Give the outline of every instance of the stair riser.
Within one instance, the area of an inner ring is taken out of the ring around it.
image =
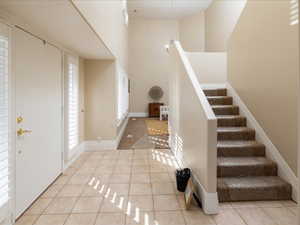
[[[205,95],[208,96],[227,96],[227,90],[225,89],[210,89],[212,90],[207,89],[209,90],[204,90]]]
[[[285,200],[291,200],[292,189],[291,185],[281,179],[277,176],[278,170],[276,163],[265,159],[265,146],[256,142],[246,142],[255,140],[255,130],[245,128],[247,125],[247,119],[239,116],[232,118],[228,115],[239,115],[239,106],[233,106],[233,98],[227,95],[227,89],[216,89],[212,90],[203,90],[217,118],[217,124],[218,128],[217,137],[218,142],[217,151],[218,159],[217,173],[218,179],[217,189],[219,202],[252,201]],[[225,142],[227,141],[240,141],[238,142]],[[253,159],[243,157],[254,157]]]
[[[239,177],[258,176],[277,176],[277,168],[276,164],[270,164],[266,165],[262,165],[248,166],[243,165],[245,166],[218,166],[217,170],[218,176],[219,177]]]
[[[242,127],[247,125],[247,121],[246,118],[219,118],[218,117],[217,122],[218,127]]]
[[[265,155],[265,147],[261,146],[263,147],[218,147],[217,149],[218,157],[264,157]]]
[[[232,189],[219,189],[218,187],[218,197],[220,202],[225,202],[246,201],[268,201],[287,200],[291,200],[291,195],[292,189],[291,185],[287,184],[286,185],[279,187],[274,188],[270,187],[266,188],[259,188],[253,189],[255,188],[239,189],[240,188]]]
[[[255,131],[240,132],[236,132],[232,131],[233,132],[228,131],[224,132],[220,131],[219,130],[217,134],[217,138],[219,141],[232,140],[255,140]]]
[[[212,105],[232,105],[233,102],[232,97],[225,97],[223,98],[208,98],[209,103]]]
[[[229,108],[225,107],[227,108],[213,108],[213,110],[216,116],[217,115],[239,115],[239,108],[237,107],[227,107]]]

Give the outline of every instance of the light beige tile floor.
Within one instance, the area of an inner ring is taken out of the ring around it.
[[[176,190],[174,172],[177,166],[175,159],[169,150],[154,150],[110,150],[98,152],[83,153],[66,171],[25,213],[17,222],[17,225],[142,225],[297,225],[297,205],[291,201],[249,202],[226,203],[220,204],[221,210],[218,215],[205,215],[202,210],[195,205],[190,210],[186,212],[183,195]]]

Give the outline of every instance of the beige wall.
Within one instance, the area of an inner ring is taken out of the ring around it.
[[[247,0],[214,0],[210,6],[205,12],[205,50],[210,52],[214,52],[227,51],[228,41],[241,14],[245,5]]]
[[[198,80],[201,84],[223,84],[227,82],[227,53],[223,52],[189,52],[185,54],[188,56],[188,57],[193,69],[197,76]]]
[[[129,37],[130,35],[129,44],[129,77],[131,81],[130,106],[130,112],[147,112],[148,108],[148,103],[152,101],[148,96],[148,92],[151,87],[155,85],[161,86],[164,92],[164,96],[161,101],[168,104],[168,76],[170,73],[170,58],[164,47],[167,44],[173,39],[178,39],[178,22],[174,20],[157,20],[131,19],[129,27]]]
[[[229,82],[233,86],[269,137],[278,149],[285,160],[296,174],[297,171],[297,98],[299,90],[299,80],[298,25],[290,26],[290,5],[289,1],[257,1],[249,0],[245,9],[231,37],[228,50],[228,70]]]
[[[115,106],[116,94],[116,78],[115,74],[116,68],[115,61],[111,60],[85,60],[84,66],[85,76],[85,140],[97,140],[100,138],[103,140],[111,140],[116,138],[116,134],[117,130],[116,125],[116,110]]]
[[[124,69],[126,72],[128,69],[128,27],[125,23],[123,13],[123,1],[85,1],[75,0],[74,2],[76,6],[91,25],[104,42],[107,47],[108,47]]]
[[[205,15],[204,11],[202,11],[198,13],[190,16],[185,17],[179,20],[179,29],[180,37],[179,39],[183,48],[185,51],[194,52],[201,52],[205,50]]]

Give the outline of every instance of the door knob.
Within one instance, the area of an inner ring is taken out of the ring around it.
[[[29,130],[25,130],[21,128],[17,131],[17,136],[22,136],[27,133],[31,133],[33,131]]]

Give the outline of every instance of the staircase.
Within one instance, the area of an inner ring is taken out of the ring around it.
[[[220,202],[241,201],[276,200],[287,200],[291,199],[291,194],[292,190],[291,185],[277,176],[277,164],[265,157],[265,146],[255,141],[255,130],[247,127],[247,119],[239,114],[239,107],[233,105],[233,98],[227,95],[227,89],[206,89],[204,92],[217,118],[217,136],[218,140],[217,145],[218,156],[217,171],[218,180],[217,183],[217,189]]]

